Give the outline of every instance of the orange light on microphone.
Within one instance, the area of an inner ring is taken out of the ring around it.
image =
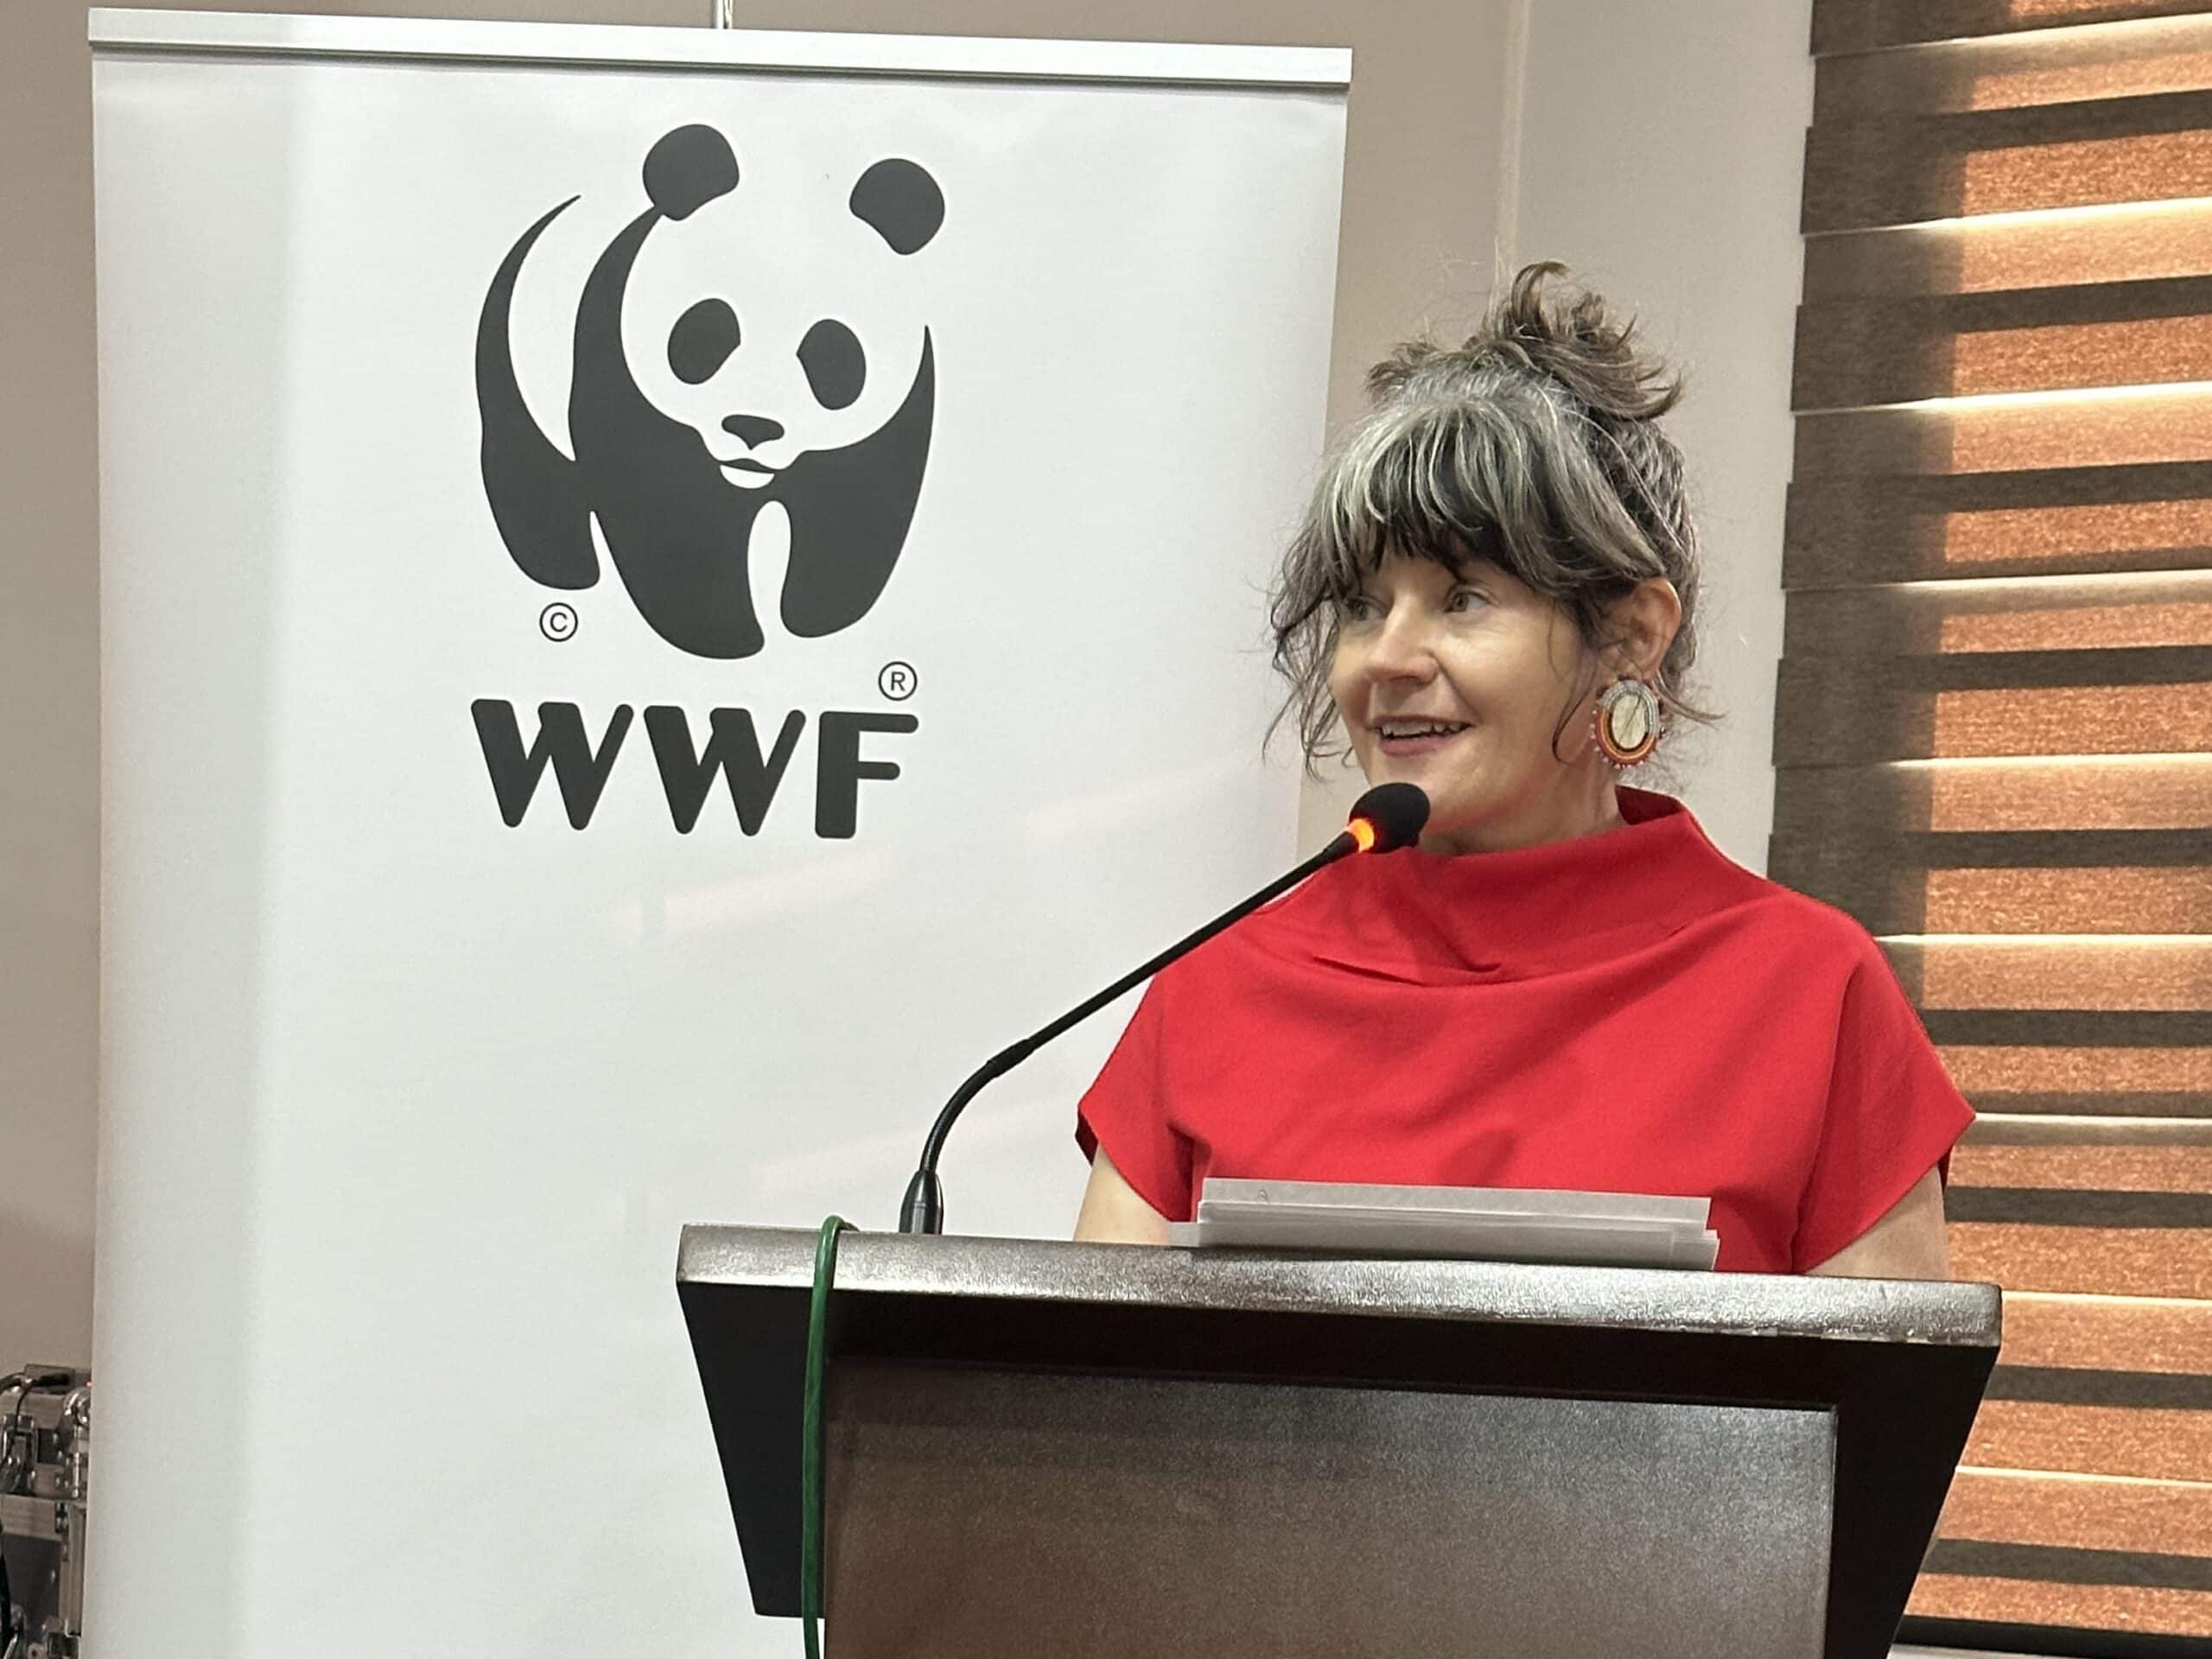
[[[1372,850],[1378,838],[1378,832],[1371,822],[1364,817],[1353,817],[1347,823],[1346,830],[1357,842],[1358,851],[1363,853]]]

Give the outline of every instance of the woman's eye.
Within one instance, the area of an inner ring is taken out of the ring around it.
[[[1376,601],[1364,595],[1351,595],[1338,601],[1338,611],[1340,620],[1346,623],[1370,621],[1379,613]]]
[[[1447,598],[1446,607],[1448,611],[1461,612],[1476,609],[1487,603],[1486,596],[1478,590],[1470,588],[1459,588],[1454,589]]]

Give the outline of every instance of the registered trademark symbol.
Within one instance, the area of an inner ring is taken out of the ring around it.
[[[895,702],[903,702],[913,696],[918,688],[918,677],[914,669],[907,663],[895,660],[887,664],[880,670],[878,678],[879,690],[885,697]]]
[[[558,643],[566,641],[574,636],[577,625],[577,616],[573,608],[566,603],[557,601],[547,606],[541,613],[539,622],[541,632],[548,640]]]

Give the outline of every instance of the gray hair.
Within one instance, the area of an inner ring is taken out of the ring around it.
[[[1402,345],[1368,374],[1370,407],[1325,461],[1303,523],[1287,551],[1271,597],[1275,665],[1291,686],[1275,724],[1294,715],[1308,768],[1326,753],[1337,715],[1328,683],[1339,609],[1389,552],[1427,559],[1454,570],[1483,558],[1564,607],[1589,649],[1603,650],[1609,606],[1650,577],[1670,580],[1682,601],[1681,624],[1653,684],[1669,712],[1702,721],[1713,717],[1684,700],[1683,679],[1694,661],[1699,556],[1680,452],[1656,423],[1679,401],[1681,379],[1634,347],[1634,321],[1614,322],[1599,296],[1572,285],[1562,265],[1548,262],[1523,268],[1473,334],[1454,349],[1421,340]]]

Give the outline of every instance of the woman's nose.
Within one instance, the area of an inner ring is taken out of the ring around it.
[[[1369,673],[1377,678],[1427,678],[1435,669],[1427,620],[1415,606],[1394,606],[1383,620],[1367,658]]]

